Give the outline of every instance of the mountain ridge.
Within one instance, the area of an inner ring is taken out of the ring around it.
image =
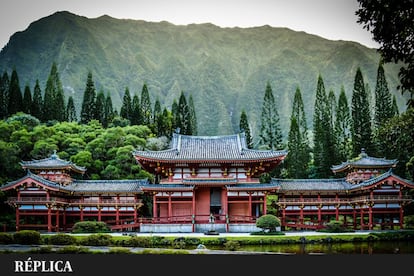
[[[192,94],[197,114],[199,134],[204,135],[230,134],[238,131],[239,117],[242,109],[246,110],[253,135],[258,136],[261,107],[266,83],[270,82],[277,102],[285,139],[288,131],[291,104],[296,87],[300,88],[306,105],[305,109],[309,127],[312,121],[313,105],[317,76],[322,74],[327,92],[332,89],[338,97],[342,84],[350,102],[356,67],[360,67],[373,95],[375,89],[376,73],[380,57],[375,49],[366,47],[356,42],[327,40],[316,35],[294,31],[284,27],[278,28],[267,25],[247,28],[235,27],[222,28],[211,23],[176,25],[166,21],[156,22],[128,19],[119,19],[106,15],[90,18],[64,11],[60,11],[31,23],[26,30],[13,34],[7,44],[0,52],[0,70],[10,72],[15,67],[18,72],[21,86],[27,83],[32,88],[38,78],[43,92],[52,61],[57,63],[66,98],[70,95],[74,96],[75,105],[79,114],[88,71],[92,72],[97,92],[101,89],[111,94],[114,105],[119,111],[124,91],[127,86],[131,93],[140,95],[143,84],[148,86],[153,105],[158,96],[162,105],[170,108],[173,100],[178,98],[182,90],[187,95]],[[398,65],[386,64],[385,69],[390,91],[396,95],[401,110],[406,101],[395,88],[398,83]]]

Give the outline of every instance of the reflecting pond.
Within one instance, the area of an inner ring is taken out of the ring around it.
[[[332,243],[313,243],[291,244],[263,245],[252,245],[242,246],[237,250],[259,252],[268,252],[296,254],[414,254],[414,243],[407,241],[376,241],[374,242],[354,242]]]

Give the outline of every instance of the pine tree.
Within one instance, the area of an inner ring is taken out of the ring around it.
[[[172,130],[176,131],[178,126],[178,104],[176,99],[174,99],[171,107],[172,121]]]
[[[139,98],[137,94],[134,94],[132,101],[132,105],[131,110],[132,114],[131,115],[131,125],[137,125],[142,124],[142,120],[141,111],[140,102]]]
[[[242,109],[242,110],[239,123],[240,132],[241,131],[245,133],[247,149],[248,148],[250,149],[254,147],[253,146],[251,134],[251,130],[249,124],[247,115],[244,109]]]
[[[265,92],[262,108],[261,116],[260,139],[260,145],[270,149],[282,149],[282,135],[279,123],[279,116],[272,90],[271,86],[269,82],[267,82]]]
[[[89,71],[87,77],[83,98],[80,115],[80,123],[82,124],[86,124],[95,118],[95,108],[96,95],[95,84],[94,84],[92,72]]]
[[[130,92],[128,87],[126,87],[124,93],[122,105],[120,111],[120,116],[125,119],[129,120],[131,123],[132,111],[132,104]]]
[[[7,72],[5,70],[0,80],[0,119],[4,119],[4,118],[8,117],[8,95],[10,83],[9,77]]]
[[[31,113],[32,115],[40,120],[42,117],[42,102],[43,102],[42,98],[42,94],[39,83],[39,81],[37,78],[33,91],[33,97],[31,109]]]
[[[103,90],[100,90],[97,95],[96,97],[95,106],[95,114],[94,118],[100,122],[103,126],[104,122],[105,118],[104,119],[105,113],[105,96]]]
[[[324,178],[330,176],[331,174],[330,166],[334,164],[331,163],[332,145],[333,145],[332,136],[331,119],[330,115],[331,113],[322,76],[320,74],[318,77],[316,95],[314,109],[313,125],[314,139],[313,157],[314,165],[314,177],[319,178]]]
[[[170,140],[172,133],[172,113],[165,107],[164,107],[161,118],[159,122],[159,127],[158,125],[159,131],[158,135],[161,137],[161,136],[165,136],[169,138]]]
[[[66,113],[65,120],[69,122],[77,122],[77,118],[76,111],[73,98],[72,96],[69,96],[67,105],[66,109]]]
[[[64,121],[65,111],[64,113],[65,107],[65,103],[63,89],[59,76],[56,63],[53,62],[47,81],[46,85],[45,92],[42,109],[43,115],[43,121],[55,120],[60,121]]]
[[[23,99],[20,87],[18,75],[16,69],[13,69],[10,80],[10,83],[8,97],[8,116],[10,116],[22,110]]]
[[[112,99],[111,98],[110,93],[108,93],[105,99],[104,112],[104,116],[103,127],[108,127],[108,126],[112,121],[115,116],[115,113],[113,109]]]
[[[338,143],[335,131],[334,130],[335,126],[336,114],[336,109],[337,105],[336,98],[334,91],[331,89],[329,92],[327,100],[328,101],[329,123],[329,132],[326,134],[329,135],[329,142],[328,146],[331,153],[329,154],[328,163],[332,165],[338,163],[339,161],[337,143]]]
[[[192,131],[191,121],[190,118],[190,112],[185,95],[184,94],[182,90],[179,99],[177,113],[177,127],[180,128],[180,133],[184,134],[185,135],[192,135],[191,131]]]
[[[373,150],[371,121],[369,105],[365,89],[363,76],[360,68],[358,68],[355,77],[352,98],[351,112],[352,118],[352,142],[353,156],[358,156],[363,147],[369,155]]]
[[[152,110],[150,98],[148,89],[146,84],[144,84],[142,88],[141,95],[141,108],[142,124],[149,126],[150,125],[152,120],[151,118],[152,114]]]
[[[23,106],[22,111],[27,114],[31,114],[32,101],[32,97],[29,85],[25,85],[23,97]]]
[[[160,133],[163,131],[160,128],[162,124],[161,119],[162,121],[162,115],[161,104],[158,97],[157,96],[154,106],[153,123],[152,121],[153,128],[152,126],[153,131],[157,137],[160,137]]]
[[[391,93],[389,92],[387,80],[386,79],[382,62],[380,62],[378,66],[377,73],[377,77],[375,91],[375,106],[374,127],[377,128],[383,126],[387,120],[393,116],[392,103]]]
[[[338,162],[344,162],[350,158],[352,153],[351,134],[351,117],[347,98],[345,92],[344,86],[342,86],[341,89],[336,110],[335,134],[337,142],[338,154]]]
[[[307,178],[308,174],[310,158],[310,152],[309,141],[307,135],[307,125],[303,102],[300,89],[297,87],[294,97],[292,108],[291,121],[290,128],[288,136],[288,147],[289,153],[287,157],[285,162],[287,170],[287,176],[295,178]]]
[[[189,99],[189,104],[188,102],[189,108],[190,117],[191,131],[192,135],[196,135],[198,134],[197,123],[197,118],[194,103],[193,99],[192,94],[190,94]]]

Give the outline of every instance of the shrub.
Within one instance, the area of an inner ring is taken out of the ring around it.
[[[256,225],[258,228],[262,228],[265,232],[265,230],[272,232],[272,231],[276,231],[276,227],[278,227],[282,224],[281,223],[280,219],[275,216],[270,214],[265,214],[267,215],[263,215],[257,219],[256,224]]]
[[[234,251],[240,248],[240,243],[238,241],[234,240],[228,240],[224,245],[226,249],[226,250],[233,251]]]
[[[12,244],[14,242],[13,239],[13,235],[8,233],[0,233],[0,244]]]
[[[82,245],[93,246],[108,246],[112,244],[113,243],[112,236],[107,234],[93,234],[88,236],[81,241]]]
[[[15,243],[20,244],[28,245],[35,244],[40,244],[41,237],[39,232],[32,230],[23,230],[13,234],[13,238],[15,242]]]
[[[110,232],[110,230],[108,226],[107,226],[105,222],[89,221],[82,221],[75,223],[75,224],[72,230],[72,233],[105,233]]]
[[[72,236],[67,234],[59,233],[60,234],[56,234],[49,237],[48,242],[49,244],[58,245],[71,245],[76,244],[76,238]]]

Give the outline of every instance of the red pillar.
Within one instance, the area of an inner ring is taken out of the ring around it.
[[[153,196],[153,217],[154,219],[157,218],[157,213],[158,215],[157,208],[157,204],[156,193],[154,193]]]
[[[372,210],[372,204],[369,204],[369,230],[372,230],[373,226]]]
[[[195,196],[195,189],[193,190],[192,199],[192,232],[195,232],[195,225],[196,215],[195,211],[196,213]]]
[[[119,206],[116,206],[116,225],[120,224],[119,223]]]
[[[51,219],[52,221],[51,212],[51,208],[49,205],[47,215],[48,215],[47,220],[48,218],[48,227],[47,225],[48,232],[52,232],[52,223]]]
[[[138,206],[134,206],[134,223],[137,223],[137,212]]]
[[[335,214],[335,215],[336,218],[334,219],[339,220],[339,206],[341,205],[338,204],[334,207],[336,207]]]
[[[360,208],[360,221],[361,227],[360,225],[361,230],[363,230],[364,220],[363,209],[361,205]]]
[[[318,225],[322,225],[321,216],[321,211],[322,205],[321,203],[318,207]]]
[[[267,194],[265,191],[264,195],[263,206],[263,215],[266,215],[267,213]]]
[[[80,221],[83,221],[83,208],[85,207],[81,206],[79,207],[80,211]]]
[[[400,206],[399,213],[400,217],[399,221],[400,219],[400,228],[403,229],[404,227],[404,222],[403,224],[404,220],[404,210],[402,206]]]
[[[98,221],[101,221],[101,208],[102,210],[101,206],[97,206],[98,212]]]
[[[19,207],[17,204],[16,209],[16,231],[19,231],[20,229],[20,218]]]
[[[248,207],[249,219],[252,215],[252,195],[250,191],[248,194],[249,195],[248,200]]]
[[[171,193],[168,193],[168,221],[171,221],[172,217],[172,204],[171,197]]]

